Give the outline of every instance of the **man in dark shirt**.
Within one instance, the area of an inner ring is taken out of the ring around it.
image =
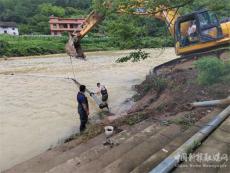
[[[80,116],[80,123],[81,121],[80,128],[80,132],[83,132],[85,130],[87,121],[88,121],[89,109],[88,101],[86,95],[85,97],[85,93],[86,87],[83,85],[81,85],[79,89],[80,89],[80,90],[77,95],[78,108],[78,112]]]

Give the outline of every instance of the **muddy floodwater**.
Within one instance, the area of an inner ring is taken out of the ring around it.
[[[0,169],[4,170],[33,157],[56,145],[60,144],[72,134],[78,132],[79,126],[79,118],[76,112],[76,96],[77,88],[71,80],[64,79],[61,77],[73,77],[73,73],[69,58],[63,54],[57,56],[26,58],[14,58],[6,60],[0,60],[0,120]],[[130,62],[118,64],[114,61],[119,57],[127,55],[131,51],[93,52],[87,54],[87,61],[83,61],[75,59],[73,61],[73,67],[77,80],[86,85],[90,90],[95,91],[97,82],[100,82],[106,86],[109,92],[109,104],[113,113],[118,114],[127,110],[133,104],[129,100],[135,92],[132,90],[132,86],[141,82],[153,67],[176,57],[173,47],[164,51],[160,56],[158,56],[162,50],[158,49],[144,50],[150,53],[151,58],[137,63]],[[90,102],[91,118],[100,111],[90,98]]]

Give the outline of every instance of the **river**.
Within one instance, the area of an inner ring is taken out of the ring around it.
[[[73,71],[68,57],[63,55],[58,56],[14,58],[7,60],[0,60],[0,120],[0,169],[4,170],[33,157],[61,143],[72,134],[78,132],[79,126],[79,119],[76,110],[76,102],[75,100],[77,89],[71,80],[62,79],[62,77],[73,77]],[[87,53],[87,61],[83,61],[75,59],[73,61],[73,67],[77,80],[84,84],[92,91],[96,90],[96,83],[99,82],[106,86],[109,92],[109,104],[113,113],[118,114],[128,109],[133,103],[126,101],[136,93],[132,90],[132,86],[143,81],[146,75],[153,67],[176,57],[173,48],[168,48],[159,56],[158,56],[162,50],[158,49],[147,49],[146,52],[150,53],[151,58],[145,60],[137,63],[130,62],[118,64],[114,61],[119,57],[128,55],[129,51],[117,51],[95,52]],[[100,111],[90,98],[90,118]]]

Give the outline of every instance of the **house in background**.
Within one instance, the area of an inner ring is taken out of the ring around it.
[[[18,32],[17,24],[14,22],[1,22],[0,20],[0,34],[4,34],[15,35],[19,35],[19,30]]]
[[[84,24],[85,20],[86,19],[76,19],[66,18],[62,18],[51,16],[49,21],[50,25],[50,29],[51,35],[61,35],[61,33],[66,32],[81,31],[82,28]]]

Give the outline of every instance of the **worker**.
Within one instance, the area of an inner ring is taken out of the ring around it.
[[[190,42],[194,42],[196,39],[196,27],[195,20],[191,21],[191,22],[187,32],[188,36]]]
[[[80,132],[83,132],[84,131],[86,127],[86,123],[88,122],[89,111],[89,107],[87,97],[85,95],[86,86],[84,85],[80,85],[79,91],[80,90],[77,95],[78,108],[78,112],[80,116]]]
[[[101,96],[103,104],[103,108],[106,107],[109,111],[109,108],[107,102],[108,98],[108,94],[107,90],[105,86],[100,84],[101,83],[97,83],[97,88],[98,88],[96,92],[96,93],[91,92],[90,95],[92,96],[94,94],[101,94]]]
[[[108,98],[108,94],[107,90],[104,85],[102,85],[99,83],[97,83],[97,87],[98,89],[96,93],[97,94],[101,94],[102,98],[102,102],[107,102]]]
[[[195,33],[196,31],[196,26],[195,21],[191,21],[190,24],[189,28],[188,29],[188,33],[187,31],[188,35],[189,36]]]

